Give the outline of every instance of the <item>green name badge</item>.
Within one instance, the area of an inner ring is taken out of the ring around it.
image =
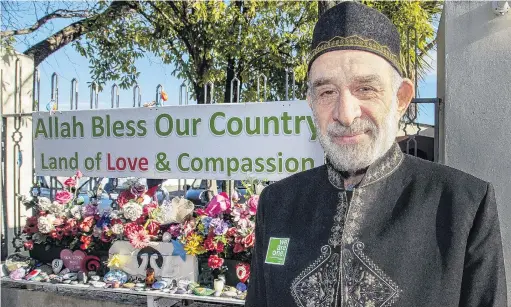
[[[288,247],[290,238],[276,238],[270,237],[269,244],[265,261],[265,263],[279,265],[284,265],[286,257]]]

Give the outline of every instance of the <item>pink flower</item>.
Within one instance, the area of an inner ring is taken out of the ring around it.
[[[244,248],[242,244],[238,243],[236,243],[233,250],[234,253],[239,253],[245,250],[244,249]]]
[[[148,234],[155,236],[157,235],[160,228],[160,225],[156,222],[152,221],[147,225],[147,229],[146,227]]]
[[[222,267],[223,263],[224,263],[224,259],[219,257],[216,255],[211,255],[208,260],[208,266],[213,269],[217,269],[221,267]]]
[[[108,242],[112,241],[113,237],[114,236],[111,236],[107,235],[107,233],[108,229],[107,229],[101,233],[100,241],[101,240],[103,242],[108,243]]]
[[[158,203],[154,202],[153,202],[149,204],[145,206],[144,206],[143,210],[143,214],[147,216],[149,216],[154,209],[158,208]]]
[[[65,186],[70,187],[75,187],[76,185],[76,180],[71,177],[67,179],[64,183]]]
[[[124,227],[124,234],[128,239],[132,239],[131,238],[135,233],[140,231],[143,230],[143,227],[135,222],[133,222],[126,224]]]
[[[76,219],[72,218],[68,219],[66,222],[66,226],[70,227],[71,228],[77,226],[77,222]]]
[[[135,198],[135,194],[134,196],[130,191],[126,190],[123,190],[118,196],[116,201],[120,208],[124,208],[122,207],[130,200]]]
[[[246,237],[242,239],[241,243],[243,243],[246,248],[252,247],[254,244],[255,239],[255,235],[253,232]]]
[[[195,211],[198,216],[200,216],[207,215],[207,214],[204,209],[200,208],[201,209],[198,209]]]
[[[55,199],[58,203],[62,204],[66,204],[70,202],[74,197],[74,196],[71,192],[67,191],[57,191],[55,197]]]
[[[83,177],[83,175],[81,171],[79,170],[78,169],[75,175],[77,179],[79,179]]]
[[[214,196],[214,197],[209,203],[205,211],[210,217],[214,217],[223,212],[227,211],[231,206],[229,199],[220,194],[219,194]]]
[[[245,228],[249,227],[250,223],[250,219],[251,215],[249,211],[246,207],[238,207],[233,210],[232,214],[234,217],[234,222],[238,222],[237,223],[240,227]]]
[[[181,225],[179,224],[172,224],[167,231],[168,232],[170,233],[172,237],[177,238],[181,233]]]
[[[38,217],[36,216],[32,216],[34,217],[28,217],[26,221],[26,224],[23,231],[24,233],[29,234],[27,235],[33,234],[38,232]]]
[[[150,237],[148,233],[147,233],[145,229],[143,229],[133,232],[130,238],[130,242],[134,248],[135,247],[137,249],[141,249],[148,246],[150,241]]]
[[[247,203],[247,205],[249,209],[249,213],[252,215],[256,215],[257,207],[258,207],[259,195],[254,195],[252,196],[251,196]]]
[[[31,240],[27,240],[29,241],[24,242],[24,245],[25,249],[30,250],[34,249],[33,248],[34,242]]]
[[[87,217],[80,223],[79,228],[84,232],[88,232],[90,231],[94,221],[94,217],[92,216],[88,216],[90,217]]]
[[[64,224],[64,219],[60,218],[55,218],[53,222],[54,227],[55,226],[59,226],[63,224]]]

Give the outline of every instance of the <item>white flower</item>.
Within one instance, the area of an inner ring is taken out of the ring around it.
[[[82,217],[81,210],[82,212],[82,206],[80,205],[75,205],[77,206],[73,206],[69,211],[69,212],[71,216],[72,217],[78,220],[80,220]]]
[[[55,218],[54,216],[49,214],[49,215],[39,217],[38,220],[38,228],[40,232],[44,234],[49,233],[54,229],[53,221],[54,223]]]
[[[96,226],[95,226],[93,230],[93,234],[91,234],[95,237],[100,237],[102,232],[102,229]]]
[[[65,215],[65,206],[59,203],[54,201],[47,209],[49,212],[57,217],[61,217]]]
[[[143,206],[150,204],[152,201],[152,197],[149,196],[144,194],[143,197],[142,205],[145,205]]]
[[[52,204],[51,200],[49,198],[45,197],[39,197],[38,200],[38,204],[41,210],[46,211],[47,211]]]
[[[112,210],[109,215],[111,219],[116,219],[121,218],[119,217],[120,213],[118,210],[117,210]]]
[[[118,235],[122,234],[122,233],[124,229],[123,225],[121,224],[116,224],[111,227],[111,229],[112,233]]]
[[[125,218],[130,220],[133,221],[137,220],[142,214],[143,212],[143,208],[138,203],[134,202],[130,202],[126,204],[125,204],[123,208],[123,213]]]

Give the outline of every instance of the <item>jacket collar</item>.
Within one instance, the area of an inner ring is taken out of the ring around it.
[[[369,166],[362,180],[358,186],[358,188],[364,187],[376,182],[390,175],[401,163],[404,156],[398,144],[394,143],[392,147],[381,157]],[[329,182],[338,189],[345,190],[343,177],[340,171],[338,171],[327,159],[326,163]]]

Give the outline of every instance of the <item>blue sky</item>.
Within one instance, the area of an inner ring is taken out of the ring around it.
[[[41,79],[41,109],[45,108],[51,97],[51,76],[54,71],[59,75],[59,110],[69,110],[71,80],[76,77],[79,82],[79,109],[88,109],[90,102],[90,96],[87,84],[90,80],[88,60],[77,53],[72,45],[68,45],[47,58],[39,67]],[[150,55],[135,62],[140,73],[138,81],[141,88],[142,98],[142,103],[154,100],[157,85],[162,84],[169,97],[165,105],[177,105],[179,101],[179,87],[183,80],[173,77],[171,73],[174,69],[173,65],[163,64],[160,59]],[[66,20],[55,20],[49,23],[31,35],[27,35],[24,39],[16,45],[16,51],[23,52],[30,45],[35,43],[56,31],[73,22],[70,18]],[[432,52],[430,61],[434,70],[428,73],[424,80],[419,83],[419,98],[436,98],[436,51]],[[420,105],[419,122],[430,124],[434,124],[434,109],[432,105]],[[99,93],[99,108],[109,108],[111,104],[110,90],[113,82],[108,82],[103,92]],[[120,90],[120,107],[132,107],[133,91],[129,90]],[[24,15],[22,22],[28,25],[36,21],[35,16],[29,13]]]

